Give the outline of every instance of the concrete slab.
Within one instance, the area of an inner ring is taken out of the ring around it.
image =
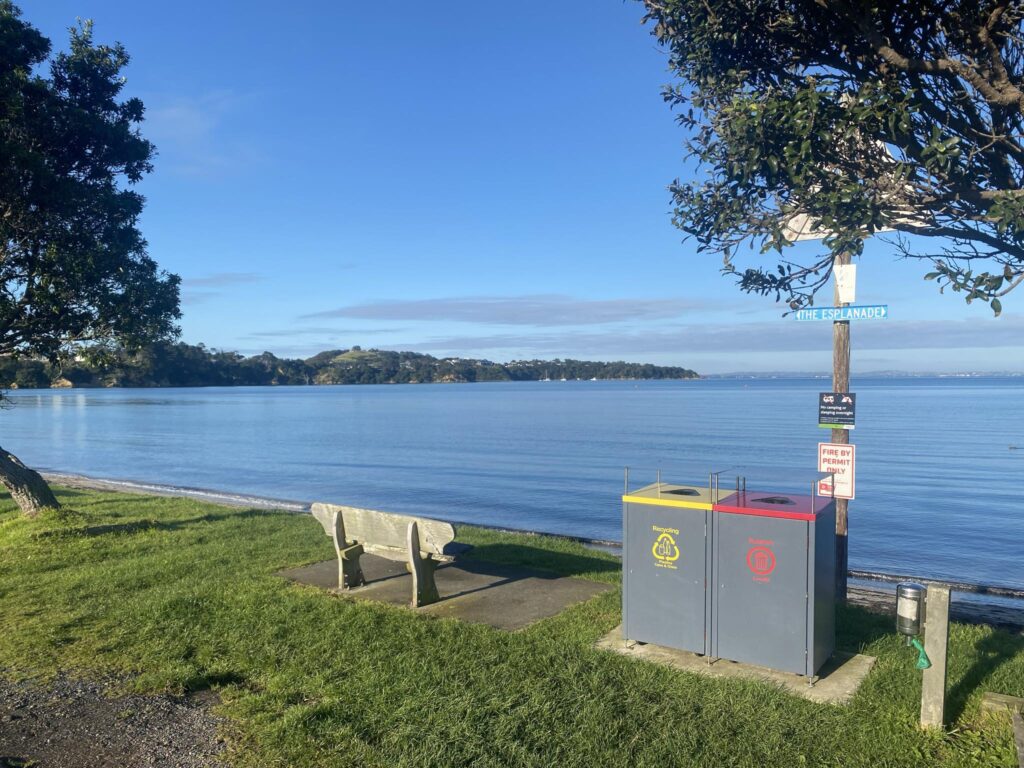
[[[296,568],[288,569],[278,572],[279,575],[292,581],[317,587],[328,590],[337,591],[338,583],[338,561],[334,559]],[[360,563],[367,581],[373,583],[408,575],[403,563],[372,555],[367,554],[360,557]],[[348,594],[353,594],[365,587],[348,591]],[[410,602],[408,593],[404,602]]]
[[[980,708],[983,712],[1012,712],[1020,713],[1024,712],[1024,698],[991,692],[985,692],[982,697]]]
[[[507,631],[516,631],[611,589],[611,585],[517,567],[480,562],[461,561],[437,568],[435,579],[440,596],[440,602],[413,610],[427,614],[488,625]],[[366,586],[344,591],[338,590],[337,560],[332,560],[283,571],[278,574],[295,582],[319,587],[349,598],[382,602],[399,606],[408,606],[411,599],[411,578],[402,563],[371,555],[363,555],[360,560],[367,582]]]
[[[762,681],[776,685],[793,694],[817,703],[844,704],[850,700],[875,663],[875,658],[859,654],[836,653],[823,667],[815,684],[809,685],[805,676],[775,671],[762,667],[719,659],[709,663],[707,657],[692,653],[650,644],[642,644],[623,641],[621,624],[597,642],[598,648],[645,660],[713,678],[737,678]]]

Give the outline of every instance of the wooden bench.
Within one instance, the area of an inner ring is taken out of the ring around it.
[[[334,542],[339,564],[339,588],[345,590],[360,586],[366,583],[359,561],[361,554],[369,553],[398,561],[404,561],[413,581],[411,606],[416,607],[440,601],[433,573],[439,564],[453,561],[453,557],[444,553],[445,547],[455,539],[455,529],[451,524],[434,520],[333,504],[313,503],[310,511]]]

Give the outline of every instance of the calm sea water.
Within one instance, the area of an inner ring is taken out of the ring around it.
[[[0,444],[37,468],[101,477],[301,500],[321,500],[469,522],[620,540],[623,468],[630,465],[634,483],[652,480],[660,467],[665,481],[699,480],[712,468],[742,466],[750,487],[804,492],[816,465],[817,443],[831,437],[817,426],[817,393],[831,387],[822,379],[755,379],[657,382],[541,382],[451,385],[23,391],[10,393],[15,408],[0,413]],[[857,448],[857,497],[850,505],[850,567],[1024,586],[1024,378],[855,379],[859,423],[852,435]]]

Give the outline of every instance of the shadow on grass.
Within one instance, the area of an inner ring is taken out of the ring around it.
[[[138,506],[140,500],[146,497],[132,497],[120,498],[102,497],[98,498],[94,496],[76,504],[76,505],[82,508],[93,507],[99,507],[104,508],[118,506]],[[57,494],[59,498],[62,494]]]
[[[883,637],[895,633],[895,617],[856,606],[838,604],[836,614],[836,629],[837,645],[840,649],[853,652],[860,652],[866,647]]]
[[[76,498],[89,495],[81,491],[62,488],[51,488],[58,500]],[[11,494],[4,489],[0,488],[0,502],[13,501]],[[0,768],[2,768],[2,763],[0,763]]]
[[[518,566],[547,571],[566,576],[573,576],[600,573],[619,573],[622,565],[618,562],[581,554],[561,552],[518,544],[498,543],[477,545],[459,559],[461,564],[476,561]]]
[[[964,712],[969,698],[988,676],[1015,656],[1024,652],[1024,636],[998,631],[994,631],[977,641],[975,645],[977,656],[976,660],[963,677],[947,692],[946,722],[956,723]]]
[[[85,500],[77,503],[76,506],[85,509],[91,507],[106,509],[117,507],[125,507],[134,508],[146,503],[152,502],[156,500],[170,499],[170,497],[118,494],[118,497],[108,496],[87,496]]]
[[[75,498],[84,496],[89,494],[79,490],[63,488],[54,488],[54,494],[59,498]]]
[[[234,672],[221,672],[195,675],[185,681],[183,687],[187,695],[212,689],[216,687],[239,685],[245,685],[249,682],[244,675]]]
[[[492,589],[531,578],[553,580],[565,577],[551,570],[533,571],[525,568],[520,564],[513,565],[481,560],[471,560],[467,558],[461,558],[458,562],[452,566],[464,572],[491,579],[488,583],[463,588],[458,591],[444,596],[443,600],[450,600],[459,597]]]
[[[196,517],[172,521],[142,520],[120,523],[53,529],[40,532],[39,537],[67,537],[71,536],[92,537],[114,534],[130,534],[148,530],[175,531],[187,529],[194,526],[222,521],[265,516],[273,513],[266,510],[254,509],[246,509],[230,513],[210,513]]]

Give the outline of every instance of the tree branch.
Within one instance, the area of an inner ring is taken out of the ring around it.
[[[1007,80],[1003,88],[998,88],[968,66],[954,58],[944,57],[932,60],[913,58],[902,53],[892,46],[869,22],[863,15],[854,12],[847,3],[840,3],[850,21],[856,25],[876,55],[883,59],[887,64],[908,73],[920,73],[958,78],[967,82],[990,103],[1024,108],[1024,93]],[[823,0],[819,0],[823,7],[827,7]]]

